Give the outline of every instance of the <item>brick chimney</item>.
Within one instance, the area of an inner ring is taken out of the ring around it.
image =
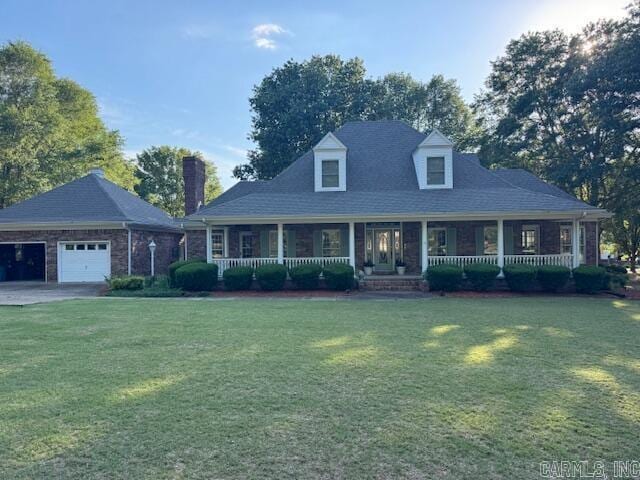
[[[203,160],[195,156],[187,156],[183,158],[183,175],[185,198],[185,215],[189,215],[197,211],[199,207],[204,204],[204,190],[206,177],[205,168],[205,164]]]

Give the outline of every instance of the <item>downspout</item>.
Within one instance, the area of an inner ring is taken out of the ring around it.
[[[188,258],[188,234],[186,230],[184,228],[184,223],[181,223],[181,228],[184,232],[184,245],[183,260],[187,260]]]

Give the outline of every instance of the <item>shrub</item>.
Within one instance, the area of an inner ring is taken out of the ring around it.
[[[324,266],[323,274],[327,287],[332,290],[342,291],[352,289],[354,285],[354,270],[352,266],[340,263],[335,263]]]
[[[503,271],[505,276],[505,279],[510,290],[517,292],[524,292],[533,290],[535,286],[536,272],[536,268],[530,265],[512,264],[504,267]]]
[[[223,273],[224,285],[226,290],[234,291],[237,290],[246,290],[250,289],[253,279],[253,275],[254,271],[252,267],[245,267],[241,266],[227,269]]]
[[[442,264],[429,267],[425,274],[425,277],[429,284],[429,289],[433,291],[454,291],[459,289],[462,282],[463,272],[462,268],[455,265]]]
[[[144,282],[144,289],[153,288],[162,288],[166,289],[169,288],[169,280],[167,275],[158,275],[154,276],[146,276]]]
[[[605,274],[605,279],[603,285],[603,289],[609,289],[624,288],[627,284],[629,279],[627,273],[622,274],[620,273],[613,273],[607,271]]]
[[[539,283],[544,291],[555,292],[564,287],[570,278],[571,271],[568,267],[549,265],[545,265],[538,268],[537,277]]]
[[[319,277],[322,271],[322,267],[318,264],[306,264],[295,267],[290,270],[290,276],[297,288],[305,290],[318,289]]]
[[[497,275],[500,273],[500,268],[496,265],[480,263],[467,265],[464,270],[467,278],[471,284],[473,289],[477,291],[486,291],[492,289],[495,284]]]
[[[258,267],[255,272],[256,278],[262,290],[270,291],[283,290],[287,274],[287,270],[285,266],[280,264],[267,264]]]
[[[144,277],[140,276],[135,276],[120,276],[112,277],[108,280],[108,284],[111,290],[141,290],[144,285]]]
[[[590,294],[595,293],[602,289],[605,284],[606,278],[606,271],[603,267],[583,265],[573,269],[573,274],[576,290],[581,293],[586,293]]]
[[[607,272],[618,274],[627,274],[627,268],[621,265],[611,264],[613,265],[607,265],[605,268]]]
[[[199,262],[193,262],[182,266],[174,271],[175,283],[177,287],[187,291],[209,291],[214,290],[217,285],[218,279],[218,265]]]
[[[169,286],[175,289],[176,285],[175,271],[183,266],[188,265],[194,263],[203,263],[207,261],[203,259],[192,259],[190,260],[186,260],[178,261],[174,262],[169,265],[168,270]]]

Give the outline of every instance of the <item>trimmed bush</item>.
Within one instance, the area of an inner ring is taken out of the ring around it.
[[[333,263],[325,266],[323,270],[323,275],[328,289],[342,291],[352,289],[354,285],[354,270],[352,266],[341,263]]]
[[[224,285],[225,289],[231,291],[242,290],[246,290],[250,289],[253,279],[253,275],[254,271],[252,267],[245,267],[241,266],[227,269],[223,273]]]
[[[510,290],[516,292],[524,292],[533,290],[535,288],[536,272],[536,268],[529,265],[515,264],[505,265],[503,270],[507,284]]]
[[[576,290],[581,293],[593,294],[602,289],[605,284],[606,278],[606,271],[603,267],[583,265],[573,269],[573,274]]]
[[[623,273],[615,273],[607,271],[605,274],[605,278],[603,286],[603,289],[611,289],[624,288],[628,283],[629,279],[627,273],[621,274]]]
[[[174,272],[176,286],[186,291],[211,291],[216,288],[218,281],[218,265],[199,262],[193,262],[182,266]]]
[[[544,291],[551,292],[556,292],[566,285],[570,277],[571,271],[568,267],[551,265],[545,265],[538,268],[537,277],[539,283]]]
[[[606,271],[611,273],[618,274],[622,274],[626,275],[628,272],[627,273],[627,268],[621,265],[611,264],[613,265],[608,265],[605,267]]]
[[[127,290],[131,291],[136,290],[140,290],[143,288],[145,279],[141,276],[135,276],[120,276],[112,277],[108,280],[108,284],[111,290]]]
[[[322,271],[322,267],[318,264],[306,264],[295,267],[290,270],[290,276],[297,288],[304,290],[318,289],[319,277]]]
[[[168,270],[169,286],[172,288],[176,288],[176,283],[175,274],[176,270],[183,266],[188,265],[194,263],[204,263],[207,261],[203,259],[192,259],[190,260],[183,260],[174,262],[169,265]]]
[[[430,267],[426,272],[425,277],[428,282],[430,291],[454,291],[459,289],[462,282],[463,274],[463,269],[455,265],[442,264]]]
[[[467,278],[471,284],[472,288],[477,291],[486,291],[492,289],[495,285],[497,275],[500,273],[500,268],[496,265],[479,263],[467,265],[464,270]]]
[[[262,265],[257,268],[255,274],[261,289],[267,291],[272,291],[283,290],[287,275],[287,270],[285,266],[280,264],[265,264],[267,265]]]
[[[169,289],[169,280],[167,275],[157,275],[155,276],[146,276],[144,282],[144,289],[153,288],[158,288]]]

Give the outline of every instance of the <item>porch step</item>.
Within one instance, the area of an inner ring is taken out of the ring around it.
[[[419,276],[377,276],[368,276],[361,280],[359,285],[361,290],[370,291],[420,291],[424,289],[424,280]]]

